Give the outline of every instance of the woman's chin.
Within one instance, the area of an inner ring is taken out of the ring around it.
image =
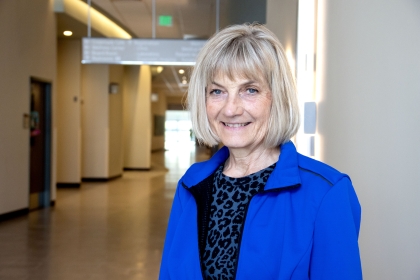
[[[258,144],[254,142],[250,142],[232,141],[225,141],[227,142],[223,142],[223,145],[227,147],[229,149],[235,150],[239,150],[244,149],[242,150],[251,149],[259,148],[257,147],[263,144]]]

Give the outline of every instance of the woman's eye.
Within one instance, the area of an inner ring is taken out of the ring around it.
[[[258,90],[257,90],[253,88],[249,88],[248,87],[247,92],[252,94],[257,93],[258,93]]]
[[[217,95],[222,93],[222,91],[218,89],[213,89],[215,90],[210,91],[210,94],[214,94]]]

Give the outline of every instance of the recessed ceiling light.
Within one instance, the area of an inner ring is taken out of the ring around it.
[[[62,33],[66,36],[72,36],[73,32],[72,34],[72,31],[67,31],[69,30],[65,31]]]
[[[178,73],[179,71],[179,74],[184,74],[185,73],[184,69],[179,69]]]
[[[187,80],[182,80],[182,84],[185,84],[183,85],[187,84]]]
[[[160,66],[158,66],[156,70],[157,70],[157,73],[161,73],[163,71],[164,67]]]

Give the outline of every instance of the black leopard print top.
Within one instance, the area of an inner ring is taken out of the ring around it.
[[[251,197],[260,191],[264,186],[275,165],[274,164],[254,174],[239,178],[232,178],[223,174],[223,164],[219,167],[214,176],[213,186],[211,194],[213,198],[211,203],[209,221],[205,248],[202,258],[202,263],[205,279],[233,279],[238,255],[238,249],[247,208]]]

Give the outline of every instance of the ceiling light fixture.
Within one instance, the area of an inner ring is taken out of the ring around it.
[[[164,68],[165,67],[159,66],[158,65],[157,69],[156,69],[158,74],[162,72]]]
[[[68,30],[66,31],[65,31],[62,33],[66,36],[72,36],[73,32]]]
[[[184,69],[179,69],[178,73],[179,71],[179,74],[184,74],[185,73]]]
[[[182,82],[180,82],[184,85],[185,85],[189,82],[187,82],[187,77],[185,76],[182,77]]]

